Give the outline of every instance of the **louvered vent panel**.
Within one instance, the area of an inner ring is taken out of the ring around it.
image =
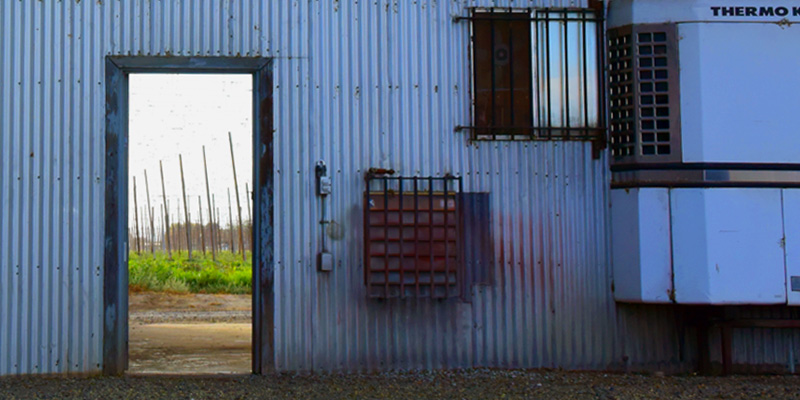
[[[649,24],[621,27],[610,30],[608,34],[610,94],[610,137],[613,162],[617,164],[680,161],[679,70],[675,25],[669,24]]]

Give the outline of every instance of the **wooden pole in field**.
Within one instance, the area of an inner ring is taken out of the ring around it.
[[[215,194],[212,194],[212,201],[215,212],[215,220],[216,224],[215,224],[217,243],[219,253],[222,251],[222,242],[223,242],[222,238],[220,218],[219,209],[216,204]]]
[[[234,151],[231,132],[229,130],[229,141],[231,154],[233,174],[234,180],[234,185],[236,196],[238,215],[238,224],[239,244],[241,255],[244,262],[246,260],[243,237],[242,214],[241,206],[240,201],[240,196],[238,188],[238,183],[235,164],[235,160]]]
[[[167,253],[169,258],[172,259],[171,250],[171,245],[169,223],[169,213],[164,180],[163,168],[163,164],[161,160],[159,162],[160,168],[162,189],[162,193],[164,205],[164,216],[165,232]]]
[[[161,236],[161,249],[162,251],[166,251],[166,243],[165,222],[164,211],[163,207],[159,207],[161,216],[160,223],[159,231]]]
[[[215,194],[212,195],[212,200],[214,208],[216,212],[215,216],[217,235],[216,234],[218,250],[222,252],[222,241],[221,228],[219,208],[217,207],[216,206]]]
[[[232,217],[232,206],[230,192],[230,188],[228,188],[227,194],[228,192],[229,214],[229,226],[230,236],[231,248],[231,252],[234,253],[236,252],[234,232],[234,229]]]
[[[220,214],[218,206],[216,209],[216,219],[217,223],[216,226],[219,250],[221,252],[223,251],[222,244],[222,230],[221,223],[219,223],[220,219]]]
[[[135,175],[133,178],[133,186],[134,208],[134,213],[135,237],[134,241],[137,254],[141,254],[141,243],[139,222],[138,213],[137,189]]]
[[[191,234],[190,236],[191,240],[190,242],[192,247],[192,248],[197,249],[195,238],[195,230],[191,228],[193,222],[193,217],[190,210],[188,214],[188,223]]]
[[[174,252],[179,253],[180,251],[180,244],[179,235],[176,239],[176,231],[178,231],[180,222],[178,216],[174,216],[168,215],[169,219],[169,223],[170,241],[171,248]],[[168,206],[168,213],[171,213],[171,206]]]
[[[209,210],[209,223],[211,228],[210,231],[210,241],[212,253],[212,260],[216,262],[216,255],[214,219],[214,212],[212,207],[210,190],[209,187],[209,183],[205,147],[203,145],[203,155],[205,178],[207,195],[207,199]],[[220,239],[217,235],[217,241]]]
[[[205,236],[205,228],[203,220],[202,209],[202,196],[198,196],[199,215],[200,229],[200,238],[203,255],[206,255]]]
[[[147,201],[147,207],[149,211],[150,235],[150,240],[151,254],[154,254],[155,250],[154,246],[155,234],[153,209],[151,205],[149,191],[149,186],[147,172],[145,169],[144,173],[146,189]]]
[[[154,257],[155,251],[155,245],[156,237],[155,228],[154,213],[154,209],[151,205],[149,208],[150,223],[151,229],[150,241],[151,240],[150,246],[151,248],[151,253]]]
[[[147,207],[143,206],[142,205],[139,215],[142,220],[140,223],[142,224],[142,252],[147,252],[147,236],[149,236],[147,233]]]
[[[176,228],[174,233],[174,237],[177,250],[179,253],[181,250],[181,235],[180,231],[181,227],[180,215],[181,217],[180,208],[180,203],[179,201],[177,205],[176,203],[176,221],[177,219]]]
[[[144,206],[139,209],[139,220],[140,218],[139,225],[141,230],[140,237],[140,253],[146,250],[146,245],[145,241],[146,237],[146,223],[145,225],[146,211]]]
[[[248,183],[245,183],[246,188],[246,202],[248,214],[248,219],[251,224],[252,224],[252,215],[250,205],[250,196],[251,196],[249,188]]]
[[[188,253],[188,258],[192,259],[191,232],[190,226],[191,222],[189,215],[188,204],[185,187],[185,183],[183,167],[182,162],[182,156],[183,155],[179,154],[179,162],[180,168],[182,189],[184,208],[184,223],[185,221],[184,228],[186,236],[187,249]]]
[[[252,218],[252,214],[250,202],[250,198],[251,194],[247,183],[245,183],[245,193],[247,208],[249,225],[248,234],[248,242],[250,246],[251,252],[253,247],[252,240],[252,225],[253,227]]]
[[[223,229],[221,225],[221,216],[220,209],[218,206],[216,209],[216,215],[218,223],[217,228],[218,236],[219,240],[220,252],[224,251],[223,250]]]

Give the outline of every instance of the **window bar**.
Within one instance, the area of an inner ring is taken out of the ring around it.
[[[598,85],[598,96],[596,96],[598,115],[598,126],[605,126],[605,92],[605,68],[598,67],[596,74]],[[602,23],[596,21],[596,50],[598,66],[605,65],[605,51],[604,46],[605,42],[604,37],[604,28]],[[598,141],[604,148],[606,138],[605,135]]]
[[[513,21],[508,23],[509,46],[508,53],[509,76],[510,98],[510,122],[511,126],[516,126],[515,122],[514,105],[514,94],[515,90],[514,83],[514,74],[513,51]],[[514,139],[515,135],[512,130],[511,138]],[[447,184],[444,185],[447,187]]]
[[[399,189],[398,187],[399,199],[399,240],[400,252],[399,256],[400,274],[400,297],[405,299],[404,276],[404,271],[405,269],[403,257],[405,252],[404,249],[404,230],[405,226],[403,212],[404,209],[403,204],[403,179],[401,176],[398,180]]]
[[[496,126],[496,83],[495,46],[495,23],[494,19],[490,19],[491,43],[490,50],[491,48],[491,83],[491,121],[490,126]],[[491,129],[492,136],[492,140],[496,140],[496,132]],[[494,14],[494,8],[492,8],[490,13]]]
[[[569,129],[570,127],[570,107],[571,105],[569,99],[570,94],[569,89],[569,55],[568,24],[567,20],[569,15],[567,11],[564,11],[564,19],[563,23],[564,29],[563,33],[564,35],[563,39],[564,47],[564,66],[563,70],[564,92],[563,105],[564,111],[565,125],[567,129],[567,136],[570,136],[571,132]]]
[[[365,262],[364,269],[364,285],[368,287],[368,292],[371,287],[371,283],[368,278],[370,274],[372,263],[370,248],[371,248],[372,238],[370,233],[371,223],[370,219],[371,215],[370,198],[370,186],[371,180],[368,174],[366,179],[367,189],[364,194],[364,206],[363,217],[364,225],[363,223],[364,234],[366,238],[366,242],[363,249]]]
[[[457,180],[458,189],[454,196],[455,200],[454,206],[455,217],[456,263],[456,279],[454,284],[458,290],[460,290],[463,296],[465,288],[461,283],[466,281],[465,277],[466,273],[466,267],[462,264],[463,256],[463,250],[464,246],[460,227],[462,220],[463,213],[461,212],[462,208],[460,203],[463,198],[461,195],[463,192],[462,179],[460,175]]]
[[[549,13],[545,13],[545,55],[546,69],[545,78],[547,94],[546,112],[547,114],[547,126],[552,128],[552,115],[550,111],[552,106],[551,103],[551,88],[550,79],[551,75],[550,66],[550,17]],[[547,131],[548,139],[552,138],[552,131]]]
[[[537,122],[536,126],[541,128],[542,124],[540,89],[542,85],[542,81],[539,67],[541,62],[541,57],[539,57],[538,47],[537,45],[540,34],[540,23],[536,22],[535,25],[535,33],[532,39],[533,43],[531,46],[531,53],[536,55],[536,65],[530,65],[535,72],[535,84],[533,79],[531,79],[531,93],[535,92],[536,106],[536,111],[535,113]],[[536,128],[529,130],[529,137],[535,137],[539,133]]]
[[[445,297],[449,297],[449,263],[450,259],[448,250],[449,232],[449,206],[448,202],[449,188],[449,180],[446,176],[442,181],[444,188],[444,243],[445,265],[445,278],[444,282],[445,288]]]
[[[419,177],[415,176],[413,179],[414,185],[414,258],[415,284],[416,297],[420,297],[419,276],[419,186]]]
[[[431,292],[430,294],[431,298],[435,298],[435,271],[434,267],[435,263],[433,250],[434,240],[433,242],[434,231],[433,214],[434,210],[433,206],[434,190],[434,178],[429,176],[428,198],[429,212],[428,216],[429,236],[428,240],[429,244],[430,280],[431,278],[430,287]]]
[[[390,279],[389,260],[389,247],[388,234],[389,226],[388,197],[389,193],[388,184],[388,177],[384,176],[383,181],[384,217],[384,240],[383,238],[384,247],[384,297],[389,298],[389,283]]]
[[[588,110],[588,74],[587,67],[588,63],[587,56],[587,48],[586,16],[586,12],[581,13],[582,20],[581,24],[582,30],[582,71],[583,93],[583,109],[584,113],[583,128],[584,126],[583,133],[584,137],[588,137],[589,133],[587,128],[589,123]]]
[[[534,12],[543,14],[547,12],[558,13],[565,11],[563,7],[557,8],[528,8],[528,18],[526,19],[518,17],[523,13],[512,13],[515,15],[511,17],[498,17],[475,15],[473,10],[473,15],[468,17],[462,16],[454,17],[454,22],[473,21],[487,21],[491,19],[508,20],[510,19],[515,20],[542,21],[542,17],[538,15],[534,16],[530,13]],[[582,9],[574,8],[565,10],[576,13],[580,12],[594,14],[594,11]],[[572,22],[579,22],[584,20],[584,18],[578,17],[569,17],[562,20]],[[585,18],[586,21],[593,22],[602,22],[604,17],[600,16],[601,17]],[[508,13],[504,12],[498,14],[502,15]],[[481,14],[487,14],[485,11]],[[503,9],[504,7],[496,7]]]
[[[518,16],[501,18],[497,17],[474,15],[470,16],[458,16],[453,18],[454,22],[473,21],[480,21],[494,19],[506,20],[509,19],[520,19]],[[562,12],[563,8],[552,9],[554,8],[546,9],[547,8],[530,9],[529,7],[528,11],[535,11],[539,13],[544,13],[548,10],[551,12]],[[596,22],[602,22],[604,17],[600,16],[601,17],[586,18],[585,21]],[[570,17],[565,19],[566,21],[575,22],[583,21],[583,18],[575,17]],[[526,20],[533,21],[542,21],[543,19],[537,15],[535,16],[531,16]],[[589,13],[593,12],[590,10],[573,9],[568,11]]]

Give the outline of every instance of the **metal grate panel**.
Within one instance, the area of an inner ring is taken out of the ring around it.
[[[367,178],[367,190],[365,194],[365,283],[370,297],[384,298],[401,297],[418,297],[445,298],[459,296],[463,277],[463,267],[461,261],[461,228],[459,207],[461,187],[461,179],[456,177],[398,177],[378,176],[370,174]]]
[[[621,27],[608,32],[610,96],[610,130],[611,150],[615,163],[671,162],[681,160],[680,147],[679,92],[677,45],[675,25],[670,24],[650,24]]]
[[[610,129],[611,152],[614,157],[628,157],[634,155],[635,120],[633,78],[633,42],[630,27],[610,30],[608,39],[609,65]]]

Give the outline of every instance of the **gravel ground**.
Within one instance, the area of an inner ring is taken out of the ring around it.
[[[149,292],[135,292],[129,294],[129,320],[131,325],[140,324],[169,323],[244,323],[251,321],[251,296],[247,295],[191,294],[180,294]]]
[[[251,321],[251,311],[147,311],[133,312],[129,314],[129,321],[131,325],[138,324],[171,323],[247,323]]]
[[[688,376],[656,376],[629,374],[545,371],[491,370],[470,370],[450,372],[393,373],[370,375],[289,375],[208,377],[127,376],[122,378],[95,377],[91,378],[22,377],[0,378],[0,398],[5,399],[167,399],[249,399],[264,398],[287,399],[342,399],[357,398],[380,399],[419,399],[424,398],[483,399],[527,398],[556,399],[703,399],[800,398],[800,376],[739,376],[720,378]]]

